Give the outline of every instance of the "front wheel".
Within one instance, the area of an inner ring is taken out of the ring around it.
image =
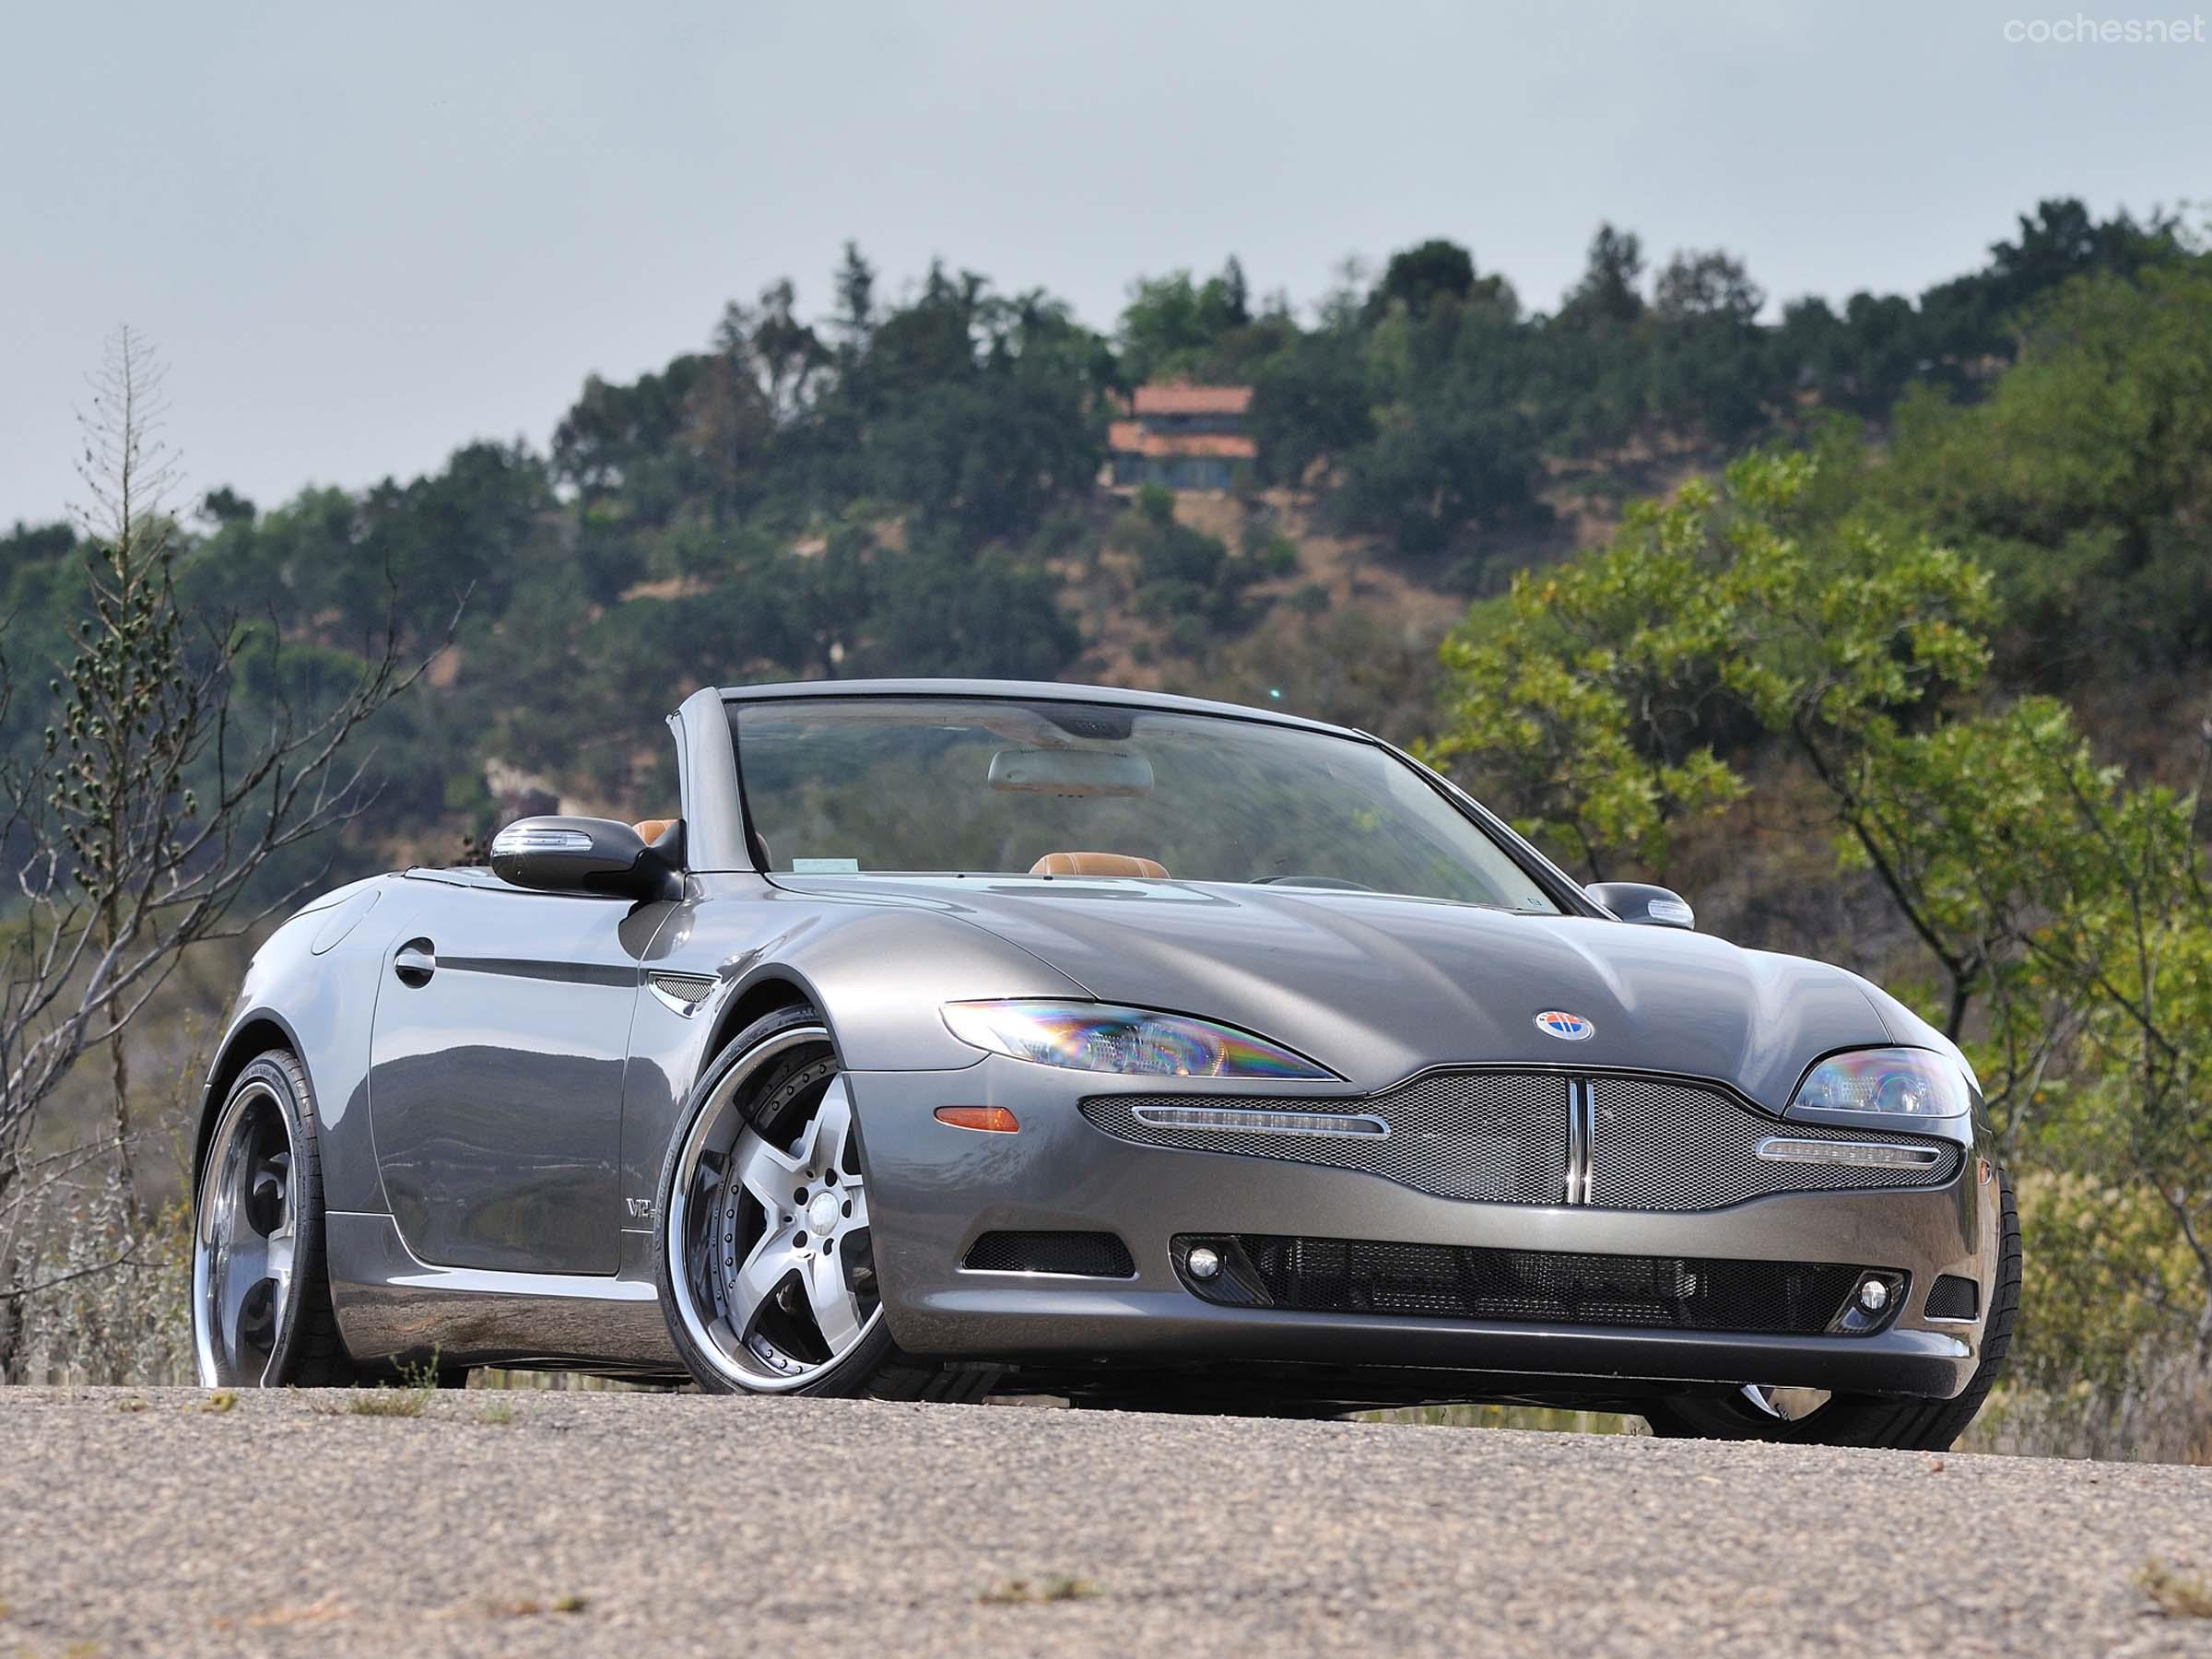
[[[665,1159],[659,1187],[655,1273],[674,1342],[696,1381],[712,1392],[914,1398],[973,1398],[989,1381],[977,1372],[947,1372],[899,1351],[886,1325],[873,1252],[867,1184],[852,1101],[828,1027],[814,1010],[793,1006],[768,1015],[737,1035],[695,1088]]]
[[[1733,1395],[1682,1395],[1653,1403],[1644,1413],[1654,1435],[1940,1451],[1948,1449],[1973,1421],[2005,1365],[2018,1312],[2023,1265],[2020,1230],[2010,1177],[1998,1172],[2001,1216],[1998,1266],[1983,1335],[1981,1360],[1965,1392],[1951,1400],[1894,1399],[1745,1386]]]

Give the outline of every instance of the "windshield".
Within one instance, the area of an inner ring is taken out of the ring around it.
[[[1373,745],[1316,732],[1230,718],[1070,702],[881,697],[807,698],[731,704],[741,788],[771,870],[802,875],[887,873],[945,875],[1098,874],[1376,891],[1552,913],[1559,909],[1497,844],[1408,766]]]

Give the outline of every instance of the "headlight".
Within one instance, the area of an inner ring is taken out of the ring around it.
[[[1911,1048],[1884,1048],[1855,1051],[1831,1056],[1817,1065],[1801,1084],[1787,1115],[1808,1117],[1841,1112],[1918,1118],[1955,1117],[1970,1112],[1972,1104],[1968,1082],[1954,1062],[1933,1051]]]
[[[978,1048],[1014,1058],[1068,1069],[1132,1075],[1329,1080],[1335,1074],[1281,1046],[1227,1026],[1185,1016],[1084,1002],[1016,1000],[947,1004],[941,1014],[955,1037]]]

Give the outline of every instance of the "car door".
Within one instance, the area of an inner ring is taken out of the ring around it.
[[[406,1244],[425,1263],[462,1267],[588,1275],[615,1273],[619,1244],[618,1186],[623,1077],[643,950],[668,907],[587,894],[529,892],[475,870],[418,873],[424,890],[385,945],[371,1031],[370,1112],[384,1192]]]

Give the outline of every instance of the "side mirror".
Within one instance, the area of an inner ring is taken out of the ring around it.
[[[1585,893],[1625,923],[1694,930],[1696,918],[1691,905],[1671,890],[1653,885],[1626,882],[1606,882],[1588,885]]]
[[[492,839],[490,866],[497,877],[518,887],[547,891],[593,893],[646,900],[671,897],[679,888],[676,863],[658,848],[672,841],[673,832],[650,847],[630,824],[603,818],[546,816],[522,819],[504,828]]]

